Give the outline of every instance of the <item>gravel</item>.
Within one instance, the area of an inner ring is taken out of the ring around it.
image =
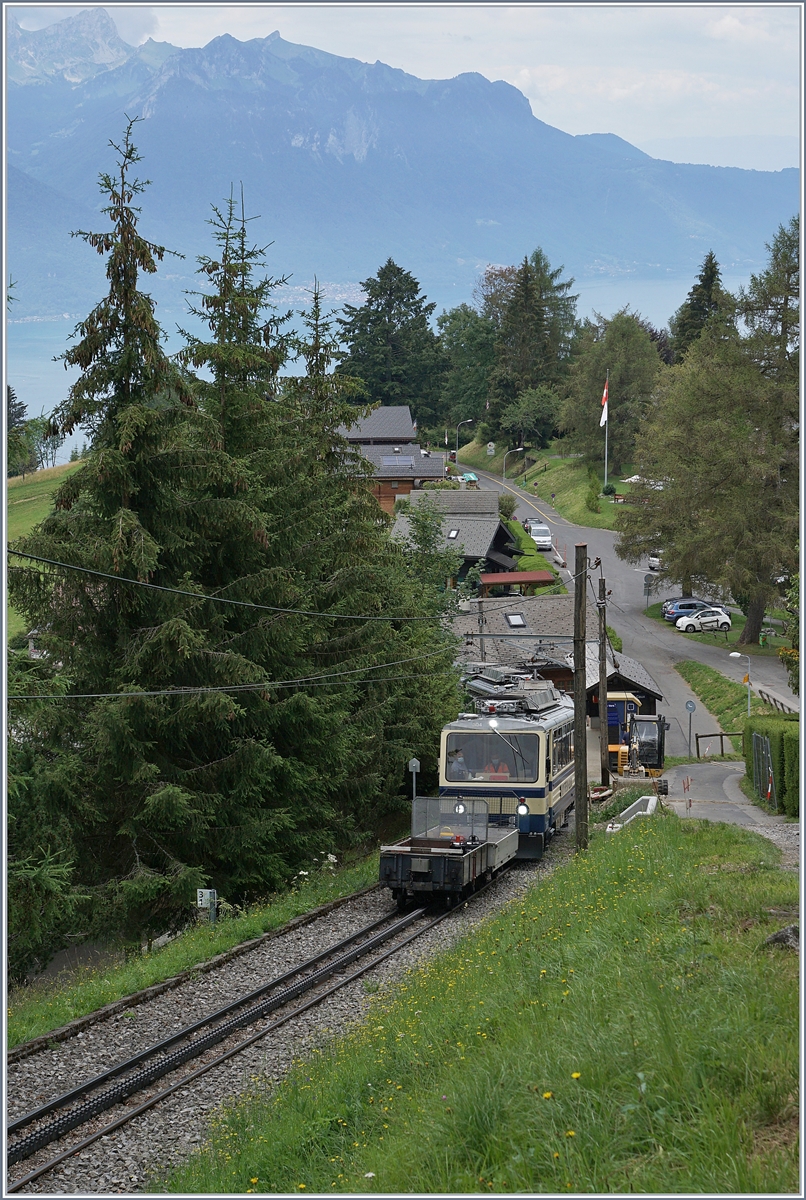
[[[183,1159],[204,1141],[209,1122],[222,1105],[259,1084],[263,1087],[280,1081],[293,1063],[364,1015],[370,1000],[365,981],[390,985],[413,965],[450,947],[474,925],[521,894],[571,853],[574,841],[565,833],[556,838],[547,857],[537,863],[514,863],[491,888],[368,975],[345,986],[334,995],[232,1059],[176,1092],[173,1096],[25,1187],[24,1192],[43,1195],[88,1194],[123,1194],[148,1190],[155,1177]],[[390,897],[386,890],[371,893],[309,925],[287,934],[207,975],[101,1023],[46,1052],[25,1059],[8,1070],[8,1106],[10,1118],[30,1110],[55,1095],[302,962],[390,910]],[[64,1147],[57,1142],[10,1169],[9,1181],[21,1178]],[[122,1113],[119,1107],[96,1120],[98,1129]],[[65,1145],[86,1135],[91,1126],[66,1136]],[[134,1097],[128,1103],[134,1108],[143,1099]],[[171,1082],[168,1076],[154,1090]]]

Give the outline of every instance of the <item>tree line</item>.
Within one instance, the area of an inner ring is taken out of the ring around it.
[[[11,653],[9,669],[9,968],[16,980],[70,941],[114,937],[134,944],[187,922],[197,887],[212,886],[231,903],[245,903],[278,889],[325,854],[360,843],[408,804],[405,762],[416,753],[432,783],[440,727],[459,710],[454,640],[443,630],[444,576],[429,568],[428,547],[404,549],[389,537],[389,521],[372,496],[366,464],[338,430],[366,406],[361,381],[331,370],[337,342],[317,288],[295,334],[273,301],[280,281],[264,274],[264,249],[251,244],[243,199],[212,209],[213,252],[199,259],[200,286],[190,303],[207,332],[186,335],[179,356],[167,357],[153,301],[140,284],[168,253],[140,233],[133,121],[118,147],[116,171],[100,176],[109,228],[78,233],[105,260],[109,291],[78,326],[63,360],[81,373],[50,421],[54,437],[87,430],[90,445],[78,468],[60,484],[50,514],[13,548],[9,571],[10,601],[36,631],[42,657]]]

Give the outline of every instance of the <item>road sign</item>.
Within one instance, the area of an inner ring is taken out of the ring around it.
[[[495,442],[487,442],[487,456],[493,456],[495,452]]]
[[[197,908],[208,909],[215,906],[217,898],[216,890],[212,889],[197,889]]]
[[[685,706],[687,711],[693,713],[696,709],[696,703],[690,700],[687,701]]]
[[[644,577],[644,584],[648,586],[654,582],[655,578],[654,574],[645,574]]]

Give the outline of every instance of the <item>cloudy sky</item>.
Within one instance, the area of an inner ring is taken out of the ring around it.
[[[241,40],[264,37],[277,29],[284,39],[370,62],[380,60],[422,78],[446,78],[468,70],[511,82],[526,94],[537,117],[569,133],[612,132],[650,152],[675,160],[771,169],[798,165],[800,99],[801,4],[482,4],[302,3],[281,5],[106,5],[124,40],[136,45],[150,37],[182,47],[201,46],[225,32]],[[9,8],[25,28],[39,28],[90,6],[30,6]]]

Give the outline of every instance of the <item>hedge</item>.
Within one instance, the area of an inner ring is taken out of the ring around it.
[[[782,714],[777,716],[752,716],[744,721],[744,740],[746,773],[749,780],[753,780],[753,732],[769,739],[772,764],[778,807],[791,816],[797,816],[799,811],[799,718],[794,715]]]

